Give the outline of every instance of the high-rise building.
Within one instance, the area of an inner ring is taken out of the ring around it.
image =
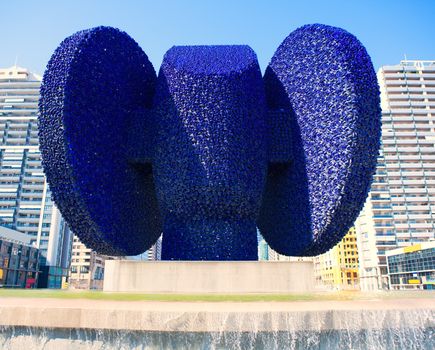
[[[53,204],[41,164],[41,157],[38,145],[38,134],[37,119],[39,90],[42,78],[23,68],[14,66],[6,69],[0,69],[0,217],[0,226],[8,227],[26,234],[31,237],[30,244],[34,244],[40,251],[40,266],[53,266],[50,270],[57,275],[64,275],[69,267],[72,239],[72,235],[57,209]],[[50,283],[50,277],[46,275],[49,286],[59,286],[59,283]]]
[[[148,260],[161,260],[162,242],[162,236],[160,236],[151,248],[147,251],[148,255]]]
[[[377,168],[371,190],[363,210],[356,223],[360,266],[360,282],[362,290],[375,290],[388,287],[386,252],[392,249],[416,244],[434,239],[435,225],[435,61],[402,61],[397,65],[382,67],[378,72],[378,79],[381,91],[382,117],[382,145],[378,160]]]
[[[327,252],[318,256],[314,257],[314,273],[316,281],[316,285],[319,287],[326,287],[327,289],[346,290],[355,290],[359,289],[358,264],[358,253],[356,233],[354,228],[351,228],[339,243]]]
[[[261,238],[258,242],[258,260],[261,261],[268,261],[269,259],[269,247],[267,243],[264,239],[265,238]]]
[[[148,261],[152,261],[161,260],[162,240],[162,236],[160,236],[157,240],[149,249],[142,253],[136,256],[128,256],[127,259],[136,260]]]

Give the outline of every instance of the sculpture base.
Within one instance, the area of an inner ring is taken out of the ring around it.
[[[189,261],[161,261],[107,260],[105,266],[104,291],[109,292],[175,293],[181,293],[204,294],[208,293],[227,294],[268,293],[302,293],[314,291],[314,271],[312,262],[275,262],[241,261],[222,262],[204,261],[197,262]]]

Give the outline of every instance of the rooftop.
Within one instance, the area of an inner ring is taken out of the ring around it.
[[[424,67],[434,66],[435,68],[435,60],[401,60],[400,63],[400,65],[405,66]]]
[[[30,246],[31,244],[30,242],[32,237],[31,236],[15,230],[2,226],[0,226],[0,239],[6,240],[11,242],[18,243],[18,244]]]
[[[42,80],[41,76],[40,76],[29,71],[28,69],[20,67],[16,65],[13,66],[8,68],[0,68],[0,81],[9,80],[15,80],[36,81],[40,81]]]

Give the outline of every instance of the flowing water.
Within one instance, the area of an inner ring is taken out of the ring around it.
[[[62,350],[66,349],[77,350],[91,350],[133,349],[137,350],[172,349],[191,350],[222,349],[316,349],[423,349],[434,349],[435,343],[435,335],[434,328],[413,328],[357,330],[349,331],[343,330],[287,332],[283,331],[254,333],[248,332],[154,332],[132,331],[97,330],[48,329],[25,327],[3,327],[0,332],[0,349]]]
[[[89,310],[78,318],[81,324],[90,317],[90,325],[95,324],[103,317],[107,321],[120,320],[122,324],[129,325],[130,329],[155,329],[155,331],[125,330],[80,328],[53,328],[0,325],[0,349],[35,350],[94,350],[131,349],[140,350],[169,349],[192,350],[219,350],[223,349],[240,350],[251,349],[280,350],[293,349],[297,350],[326,349],[374,349],[378,350],[403,349],[430,350],[435,349],[435,311],[431,306],[417,308],[375,309],[307,311],[249,312],[228,311],[208,312],[190,310],[182,312],[146,312],[130,310],[125,311]],[[28,324],[33,325],[32,318],[44,313],[49,317],[48,310],[18,309],[14,312],[23,313],[21,318]],[[0,322],[8,325],[14,314],[0,312]],[[431,304],[431,298],[426,301]]]

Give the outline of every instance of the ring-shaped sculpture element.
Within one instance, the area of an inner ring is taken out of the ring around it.
[[[62,42],[50,60],[44,75],[41,90],[39,125],[39,136],[44,168],[54,201],[72,229],[87,246],[101,253],[113,255],[132,255],[139,254],[152,245],[161,233],[161,226],[150,165],[137,168],[128,162],[131,155],[128,145],[130,124],[146,125],[147,110],[152,104],[156,78],[155,72],[147,57],[135,41],[126,34],[114,28],[99,27],[76,33]],[[138,115],[142,120],[134,120]]]
[[[301,256],[316,255],[326,251],[337,243],[352,225],[364,204],[375,168],[381,131],[379,91],[375,72],[366,50],[356,38],[344,30],[324,25],[315,24],[301,27],[290,34],[278,48],[268,67],[264,79],[274,144],[282,139],[286,143],[290,139],[293,158],[291,162],[280,159],[279,155],[272,154],[261,214],[257,222],[263,236],[273,249],[285,255]],[[280,149],[276,145],[273,150]]]

